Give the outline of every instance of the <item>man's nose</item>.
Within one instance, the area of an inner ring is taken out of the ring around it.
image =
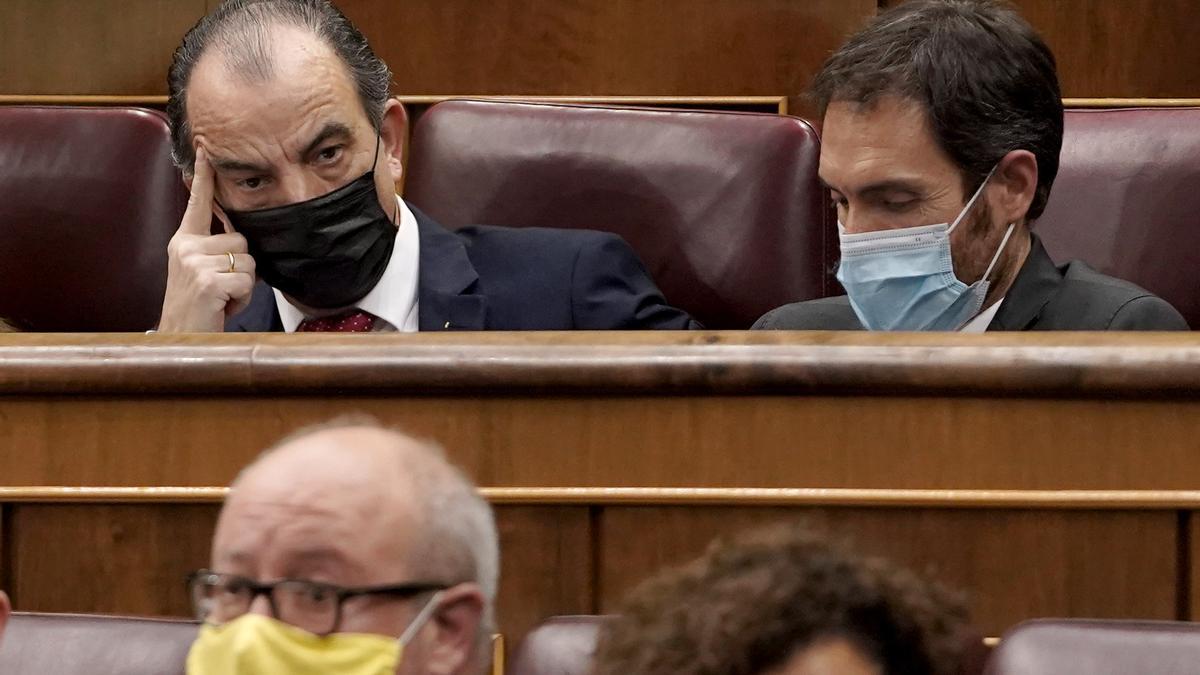
[[[323,195],[331,190],[323,179],[306,171],[296,170],[287,173],[279,177],[278,199],[282,205],[293,204],[310,200]]]
[[[838,222],[840,223],[842,231],[846,234],[854,234],[860,232],[862,218],[856,216],[852,210],[846,208],[843,213],[839,215]]]
[[[273,616],[270,602],[267,595],[261,594],[254,598],[247,612],[249,614],[255,614],[263,616]]]

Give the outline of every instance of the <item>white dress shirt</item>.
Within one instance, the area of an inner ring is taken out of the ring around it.
[[[388,264],[383,274],[373,289],[355,304],[357,308],[377,316],[372,332],[418,332],[419,233],[415,217],[405,203],[397,196],[400,221],[395,244]],[[306,317],[301,310],[292,305],[279,290],[273,288],[282,324],[286,332],[293,333]]]
[[[1004,299],[1003,297],[981,312],[963,326],[958,332],[969,333],[984,333],[987,329],[997,313]]]

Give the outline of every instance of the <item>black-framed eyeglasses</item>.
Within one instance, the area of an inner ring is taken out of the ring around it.
[[[340,625],[343,603],[350,598],[365,596],[388,596],[405,599],[429,592],[443,590],[449,587],[446,583],[425,582],[359,587],[346,587],[299,579],[287,579],[266,583],[236,575],[218,573],[208,570],[200,570],[188,575],[187,582],[196,617],[205,622],[219,624],[231,621],[249,612],[254,600],[261,595],[266,597],[274,618],[318,635],[325,635],[336,632]]]

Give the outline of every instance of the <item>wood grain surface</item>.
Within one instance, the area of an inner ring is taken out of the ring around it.
[[[383,336],[0,336],[0,475],[8,486],[206,487],[224,485],[261,450],[298,427],[360,412],[441,442],[480,485],[491,487],[674,487],[1016,490],[1194,490],[1200,487],[1200,465],[1194,461],[1195,439],[1200,436],[1200,343],[1190,335],[1021,334],[982,336],[787,334],[606,334],[600,333]]]
[[[1190,619],[1195,565],[1179,552],[1194,546],[1194,533],[1180,513],[1171,510],[958,508],[950,499],[935,507],[851,507],[815,504],[784,506],[665,504],[646,506],[595,504],[496,505],[503,567],[498,602],[499,629],[515,643],[534,625],[552,615],[614,611],[630,589],[660,570],[699,556],[713,539],[780,521],[799,521],[868,555],[882,555],[964,591],[980,629],[993,636],[1021,620],[1042,616],[1166,619]],[[217,504],[127,503],[6,503],[0,493],[0,507],[8,512],[0,538],[0,576],[19,610],[184,616],[190,612],[182,581],[188,571],[208,565],[208,546],[217,511]]]
[[[1064,96],[1085,98],[1108,97],[1194,98],[1200,91],[1200,71],[1190,65],[1200,62],[1200,44],[1194,38],[1200,30],[1200,18],[1193,0],[1013,0],[1013,4],[1043,37],[1055,55]],[[897,5],[900,0],[880,0],[883,6]]]
[[[659,568],[699,553],[711,538],[781,518],[807,517],[817,528],[945,578],[969,591],[984,632],[996,634],[1021,619],[1049,615],[1157,618],[1191,618],[1196,537],[1188,515],[1200,505],[1200,466],[1193,460],[1200,424],[1197,378],[1200,344],[1191,335],[1067,334],[965,336],[773,333],[621,334],[590,333],[385,336],[3,336],[0,342],[0,575],[20,609],[180,615],[188,611],[179,581],[190,568],[203,565],[222,487],[255,455],[287,432],[344,413],[365,413],[439,441],[496,502],[505,562],[498,617],[514,641],[547,615],[610,610],[627,590]],[[118,488],[89,494],[85,487]]]
[[[1021,333],[974,335],[764,331],[624,332],[564,332],[323,335],[287,334],[97,335],[0,334],[0,395],[197,393],[300,394],[328,386],[343,392],[433,394],[448,392],[515,393],[703,394],[966,395],[1080,398],[1113,397],[1200,399],[1200,340],[1190,334]]]
[[[358,24],[395,73],[395,92],[408,95],[510,95],[789,96],[793,110],[801,114],[808,107],[801,95],[829,52],[877,12],[877,0],[679,0],[648,2],[637,0],[504,0],[482,3],[472,0],[341,0],[338,4]],[[0,94],[152,95],[165,93],[167,64],[182,36],[217,0],[127,0],[117,12],[109,0],[8,0],[0,5],[0,26],[6,27],[0,50]],[[1194,38],[1200,22],[1192,0],[1019,0],[1016,4],[1056,52],[1065,96],[1195,98],[1200,92],[1200,45]]]

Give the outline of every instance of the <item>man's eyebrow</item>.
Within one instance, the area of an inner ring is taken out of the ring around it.
[[[908,193],[914,196],[921,196],[925,194],[925,190],[918,184],[902,180],[887,180],[869,184],[851,192],[861,198],[871,197],[881,193],[898,192]],[[827,183],[824,179],[820,179],[821,185],[826,189],[845,194],[849,194],[842,190],[834,187]]]
[[[249,563],[254,560],[254,555],[247,551],[243,550],[236,550],[231,552],[226,550],[219,560],[213,560],[221,566],[230,565],[241,565]]]
[[[244,161],[218,157],[211,157],[210,162],[217,171],[231,172],[265,173],[269,172],[269,167]]]
[[[305,548],[297,549],[288,553],[288,557],[297,560],[322,560],[326,559],[345,560],[344,554],[335,548],[323,546],[314,546]]]
[[[306,147],[300,156],[305,157],[309,156],[318,149],[320,145],[333,138],[339,138],[348,139],[352,137],[352,133],[349,127],[343,123],[335,122],[331,122],[325,124],[321,130]]]
[[[360,571],[359,566],[341,551],[331,547],[319,546],[312,547],[289,551],[283,556],[286,561],[285,568],[290,575],[312,571],[311,567],[331,564],[344,570]]]
[[[917,195],[923,194],[924,190],[918,185],[911,182],[900,180],[888,180],[867,185],[859,190],[860,195],[869,195],[884,192],[905,192]]]

